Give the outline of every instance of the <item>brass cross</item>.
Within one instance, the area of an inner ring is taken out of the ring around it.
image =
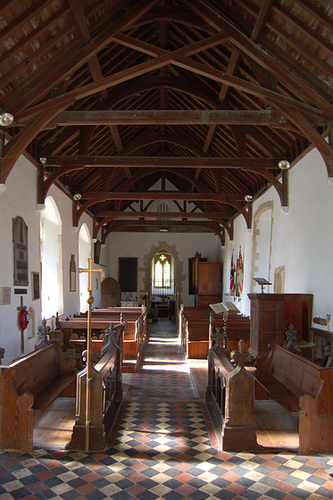
[[[101,268],[95,269],[92,268],[93,259],[92,258],[88,258],[88,269],[80,268],[79,269],[79,273],[82,273],[87,272],[88,274],[88,292],[92,292],[93,291],[93,287],[92,282],[93,273],[96,272],[102,273],[102,269]]]

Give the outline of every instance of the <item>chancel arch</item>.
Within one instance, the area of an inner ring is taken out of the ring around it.
[[[153,278],[153,267],[156,257],[164,252],[170,256],[173,261],[174,271],[174,293],[176,296],[176,301],[180,302],[183,289],[183,284],[185,277],[183,270],[184,268],[184,262],[179,259],[178,252],[175,245],[169,246],[166,241],[161,241],[156,245],[152,245],[149,252],[143,257],[143,267],[139,270],[143,272],[143,289],[150,294],[153,292],[151,286]]]
[[[58,208],[53,198],[50,196],[45,199],[45,209],[41,212],[40,227],[41,257],[42,268],[41,277],[41,315],[46,318],[50,318],[57,313],[63,314],[63,277],[62,238],[62,222]]]

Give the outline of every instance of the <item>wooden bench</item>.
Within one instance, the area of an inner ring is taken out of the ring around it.
[[[127,363],[132,366],[128,369],[134,370],[146,339],[145,331],[141,318],[125,320],[123,352],[123,369],[125,372]],[[59,321],[59,325],[67,340],[67,345],[74,347],[74,344],[79,345],[80,343],[85,344],[87,325],[87,320],[84,316],[65,320]],[[93,318],[91,322],[93,350],[96,350],[100,355],[100,349],[103,343],[103,331],[109,326],[112,321],[114,325],[120,323],[120,319]],[[78,343],[78,340],[83,341]]]
[[[122,358],[122,353],[121,346],[123,342],[124,323],[113,326],[107,334],[107,339],[103,344],[101,351],[102,356],[93,367],[90,382],[91,391],[90,402],[89,449],[90,450],[102,450],[106,447],[107,438],[113,425],[122,400],[123,393],[122,386],[122,372],[121,368]],[[66,448],[73,450],[85,449],[86,441],[86,399],[87,369],[85,368],[77,374],[76,415],[71,441]]]
[[[309,328],[310,340],[315,346],[315,356],[314,354],[315,359],[319,364],[332,365],[329,359],[328,360],[329,356],[326,351],[327,347],[333,342],[333,331],[319,329],[319,328],[312,327]]]
[[[241,451],[250,450],[254,451],[259,449],[256,437],[254,421],[254,378],[252,374],[244,369],[244,362],[247,358],[247,353],[244,342],[240,340],[238,353],[232,352],[239,361],[238,365],[232,364],[225,349],[217,346],[209,350],[208,359],[208,382],[206,394],[206,401],[213,420],[217,438],[220,446],[223,450],[230,451]]]
[[[178,313],[178,330],[185,355],[189,358],[197,358],[206,359],[211,346],[211,334],[212,328],[219,328],[222,332],[224,327],[224,322],[222,317],[213,313],[209,308],[196,308],[186,307]],[[244,339],[248,346],[250,339],[250,318],[236,314],[229,314],[227,322],[228,348],[229,354],[232,350],[237,349],[239,340]]]
[[[278,345],[275,344],[266,361],[259,361],[255,375],[256,382],[267,392],[270,397],[276,401],[291,414],[298,415],[299,427],[299,451],[301,455],[333,452],[333,397],[333,368],[325,368]]]
[[[31,452],[33,448],[33,434],[34,412],[44,411],[76,378],[76,361],[72,359],[64,360],[58,345],[52,344],[44,348],[39,349],[15,361],[9,365],[1,365],[0,370],[0,448],[10,450],[26,452]]]

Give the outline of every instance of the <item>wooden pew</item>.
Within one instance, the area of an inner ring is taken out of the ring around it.
[[[137,320],[125,320],[123,352],[123,365],[129,363],[134,366],[132,369],[134,370],[146,338],[146,336],[142,321],[139,317]],[[75,318],[59,321],[59,325],[64,333],[64,337],[66,337],[68,346],[72,346],[81,344],[76,340],[83,340],[82,345],[85,342],[87,326],[87,321],[85,317],[78,317],[80,318]],[[91,322],[93,345],[93,350],[96,350],[100,355],[100,351],[103,341],[103,332],[110,324],[111,320],[98,318],[100,319],[93,318]],[[118,323],[119,325],[119,320],[113,320],[114,325]]]
[[[244,363],[247,359],[247,352],[245,348],[245,343],[241,340],[238,344],[239,350],[232,352],[232,358],[236,361],[236,365],[231,363],[226,351],[221,345],[216,344],[215,347],[209,350],[208,359],[208,384],[206,394],[206,401],[211,413],[213,420],[217,438],[221,448],[226,451],[241,451],[250,450],[254,451],[259,449],[256,437],[254,421],[254,378],[252,374],[244,369]]]
[[[209,308],[196,308],[186,307],[179,311],[178,318],[178,329],[184,351],[188,358],[199,358],[203,359],[207,358],[209,348],[212,347],[210,340],[212,328],[218,328],[223,332],[224,325],[224,321],[222,317],[213,313]],[[250,340],[250,318],[233,313],[229,313],[227,322],[228,348],[228,353],[237,348],[240,339],[245,340],[247,348]]]
[[[333,397],[333,368],[326,368],[315,363],[310,360],[293,353],[278,345],[274,346],[267,359],[258,363],[255,375],[256,382],[266,391],[269,396],[275,400],[290,413],[298,415],[299,427],[299,453],[303,455],[332,452],[333,448]]]
[[[313,327],[309,327],[309,334],[310,340],[315,346],[315,360],[320,364],[324,364],[328,363],[328,366],[332,365],[329,359],[329,353],[326,352],[328,347],[333,341],[333,332],[331,331],[321,329]]]
[[[13,450],[23,452],[33,452],[33,434],[34,412],[44,411],[56,398],[61,395],[70,384],[74,383],[76,375],[76,361],[72,359],[64,360],[58,347],[55,343],[44,348],[39,349],[13,362],[9,365],[1,365],[0,370],[0,448],[4,450]]]
[[[101,349],[101,356],[92,369],[90,384],[91,389],[90,404],[89,450],[104,450],[108,436],[113,425],[123,397],[122,382],[122,372],[121,368],[122,360],[122,350],[123,336],[125,323],[114,325],[106,334],[103,345]],[[85,449],[86,441],[86,399],[87,369],[85,368],[77,374],[76,415],[71,441],[66,448],[73,450]]]

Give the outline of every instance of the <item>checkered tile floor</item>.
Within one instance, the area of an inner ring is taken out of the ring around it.
[[[213,447],[214,438],[210,431],[211,427],[203,401],[195,398],[195,392],[191,385],[190,376],[181,357],[173,334],[168,344],[166,333],[168,321],[163,321],[157,328],[164,328],[159,341],[153,350],[149,344],[145,355],[150,361],[144,364],[142,373],[133,375],[132,382],[122,413],[119,428],[109,437],[109,446],[104,453],[93,453],[58,451],[35,449],[33,455],[24,455],[5,453],[0,454],[0,499],[47,499],[52,498],[97,500],[107,498],[120,500],[135,499],[143,500],[222,499],[307,499],[316,500],[333,498],[333,455],[309,457],[301,456],[288,452],[272,453],[223,453]],[[181,371],[176,377],[177,355]],[[161,359],[169,368],[163,374]],[[178,390],[174,399],[170,398],[176,385]]]

